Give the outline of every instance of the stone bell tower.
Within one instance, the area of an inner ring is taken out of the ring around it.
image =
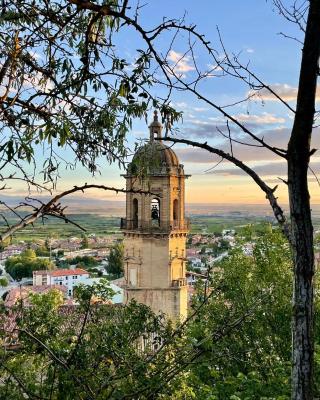
[[[125,293],[125,301],[129,301],[133,298],[139,302],[150,306],[153,311],[165,313],[168,317],[174,320],[187,318],[186,250],[186,239],[188,231],[188,222],[185,218],[185,180],[188,176],[184,175],[184,170],[173,150],[165,145],[161,140],[162,125],[158,120],[157,112],[155,112],[153,121],[149,127],[150,131],[150,140],[143,146],[138,149],[124,176],[126,180],[126,188],[148,191],[152,194],[145,194],[127,193],[126,202],[126,218],[121,220],[121,225],[124,235],[125,258],[124,267],[126,284]],[[155,136],[159,139],[155,141]]]

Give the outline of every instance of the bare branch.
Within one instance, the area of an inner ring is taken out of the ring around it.
[[[80,191],[83,192],[89,189],[99,189],[107,191],[113,191],[117,193],[133,193],[149,195],[153,193],[141,190],[129,190],[111,187],[108,187],[104,185],[90,184],[86,184],[81,186],[75,186],[71,189],[63,192],[53,197],[50,201],[46,203],[42,203],[40,207],[33,206],[34,212],[26,217],[22,219],[19,215],[20,221],[12,226],[0,235],[0,242],[11,236],[17,231],[35,222],[40,218],[46,216],[53,216],[65,220],[65,222],[71,222],[79,227],[77,224],[69,220],[64,214],[64,209],[58,201],[66,196]],[[30,204],[25,204],[31,206]]]
[[[235,157],[219,149],[212,147],[206,143],[201,143],[185,139],[181,139],[170,137],[166,137],[161,139],[175,143],[181,143],[200,148],[204,149],[225,159],[229,161],[241,169],[252,178],[255,182],[265,194],[272,208],[275,217],[278,223],[286,237],[290,240],[289,230],[285,215],[283,211],[279,205],[277,199],[274,194],[276,188],[271,188],[261,179],[257,173],[241,161]]]

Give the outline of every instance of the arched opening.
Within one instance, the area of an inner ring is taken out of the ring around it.
[[[160,226],[160,200],[156,198],[153,198],[151,202],[151,225],[154,226]]]
[[[173,202],[173,217],[174,225],[177,225],[179,218],[178,200],[179,199],[175,199]]]
[[[137,228],[138,226],[138,201],[135,197],[133,200],[132,208],[133,224],[133,228]]]

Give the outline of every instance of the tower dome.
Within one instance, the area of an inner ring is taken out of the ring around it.
[[[161,140],[162,125],[158,120],[157,110],[154,113],[154,119],[149,126],[150,134],[150,140],[142,146],[138,148],[128,168],[128,173],[132,175],[161,174],[165,174],[177,168],[181,174],[182,167],[176,154],[172,149],[164,144]],[[158,139],[159,140],[154,140],[156,134]]]

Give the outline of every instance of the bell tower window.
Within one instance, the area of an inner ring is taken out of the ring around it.
[[[151,225],[154,226],[160,226],[160,200],[156,198],[153,198],[151,202]]]
[[[132,207],[133,224],[133,228],[138,228],[138,201],[135,197],[133,200]]]
[[[178,204],[178,199],[175,199],[173,202],[173,218],[175,225],[176,225],[179,219]]]

